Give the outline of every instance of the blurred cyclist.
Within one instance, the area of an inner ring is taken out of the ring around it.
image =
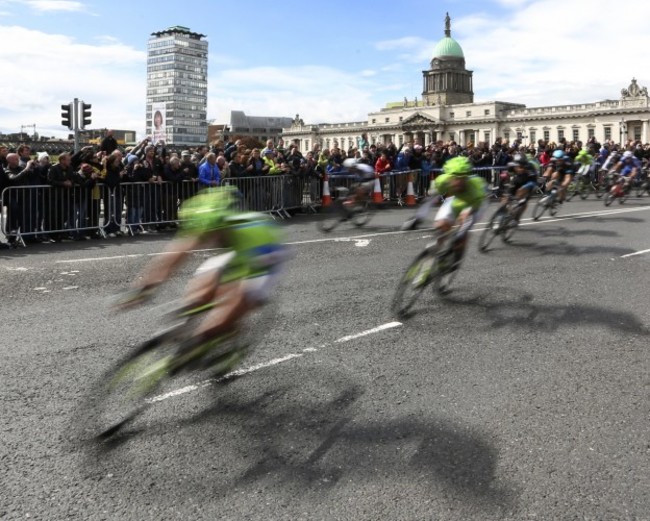
[[[452,269],[457,269],[463,256],[467,243],[467,234],[478,217],[481,208],[486,198],[487,183],[480,177],[471,175],[472,165],[464,155],[448,159],[443,166],[443,173],[430,183],[429,196],[422,204],[414,217],[403,224],[401,230],[414,230],[426,218],[439,193],[446,197],[434,219],[434,228],[442,232],[438,240],[442,241],[446,232],[450,231],[455,224],[459,224],[459,229],[454,238],[454,256]]]
[[[225,333],[236,332],[243,317],[268,301],[277,282],[281,266],[288,256],[286,248],[282,245],[279,228],[263,214],[237,211],[234,207],[236,200],[234,187],[225,186],[205,190],[183,204],[179,212],[181,227],[177,236],[170,243],[163,254],[155,258],[143,271],[134,286],[121,303],[121,307],[128,307],[140,304],[150,298],[158,286],[170,278],[174,270],[182,264],[192,252],[201,249],[224,248],[229,252],[208,259],[200,265],[186,287],[182,311],[198,310],[203,306],[219,300],[219,304],[209,311],[192,336],[183,347],[189,350],[214,340]],[[242,352],[234,352],[230,358],[222,364],[225,371],[244,357]]]

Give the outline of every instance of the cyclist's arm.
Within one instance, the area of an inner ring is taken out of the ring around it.
[[[171,241],[162,253],[146,266],[138,279],[134,284],[135,287],[141,289],[149,289],[158,286],[167,280],[171,275],[185,260],[192,251],[197,249],[205,243],[205,240],[199,236],[186,237],[176,238]]]

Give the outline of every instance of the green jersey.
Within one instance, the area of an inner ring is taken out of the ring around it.
[[[465,209],[470,207],[474,210],[478,210],[483,203],[486,197],[487,184],[485,180],[478,176],[468,176],[466,180],[465,189],[460,193],[454,195],[452,205],[452,209],[456,217]],[[448,192],[451,182],[456,177],[451,174],[442,174],[431,182],[430,190],[443,195]]]

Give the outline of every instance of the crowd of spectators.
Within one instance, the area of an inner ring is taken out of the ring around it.
[[[426,146],[416,140],[397,147],[394,143],[371,144],[364,133],[356,144],[343,151],[335,141],[330,149],[317,144],[304,154],[295,142],[286,146],[283,140],[268,140],[263,148],[239,140],[223,141],[178,152],[169,152],[163,143],[152,144],[146,139],[134,147],[120,149],[109,131],[98,147],[88,146],[73,154],[66,152],[59,155],[57,163],[51,164],[49,154],[42,150],[35,155],[28,145],[20,145],[14,151],[0,144],[0,193],[7,187],[35,187],[27,190],[10,191],[3,203],[7,210],[7,237],[10,244],[15,242],[18,231],[26,242],[51,242],[65,239],[82,240],[94,237],[123,235],[122,216],[124,211],[127,234],[153,232],[166,227],[173,227],[179,202],[192,195],[199,189],[222,184],[226,181],[237,186],[252,210],[270,210],[280,199],[283,207],[300,207],[306,185],[311,203],[318,202],[324,175],[344,174],[343,161],[350,157],[372,166],[378,174],[411,170],[420,172],[415,184],[419,195],[425,192],[431,175],[438,171],[450,157],[466,155],[475,167],[488,167],[493,170],[505,167],[515,153],[524,152],[536,158],[543,167],[548,162],[554,150],[561,149],[573,157],[584,147],[595,155],[621,148],[630,150],[641,159],[650,160],[650,145],[631,140],[622,147],[611,141],[600,144],[593,138],[584,144],[578,141],[539,142],[530,144],[498,138],[493,144],[483,142],[460,145],[453,141],[437,141]],[[390,196],[399,196],[406,184],[389,176]],[[271,177],[282,175],[282,183],[250,183],[248,178]]]

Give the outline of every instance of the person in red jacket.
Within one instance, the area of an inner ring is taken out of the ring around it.
[[[380,155],[375,164],[375,171],[377,175],[379,175],[390,172],[392,168],[391,160],[388,157],[386,150],[381,150]],[[387,182],[391,182],[388,177],[383,183],[382,187],[382,191],[384,191],[386,181]]]

